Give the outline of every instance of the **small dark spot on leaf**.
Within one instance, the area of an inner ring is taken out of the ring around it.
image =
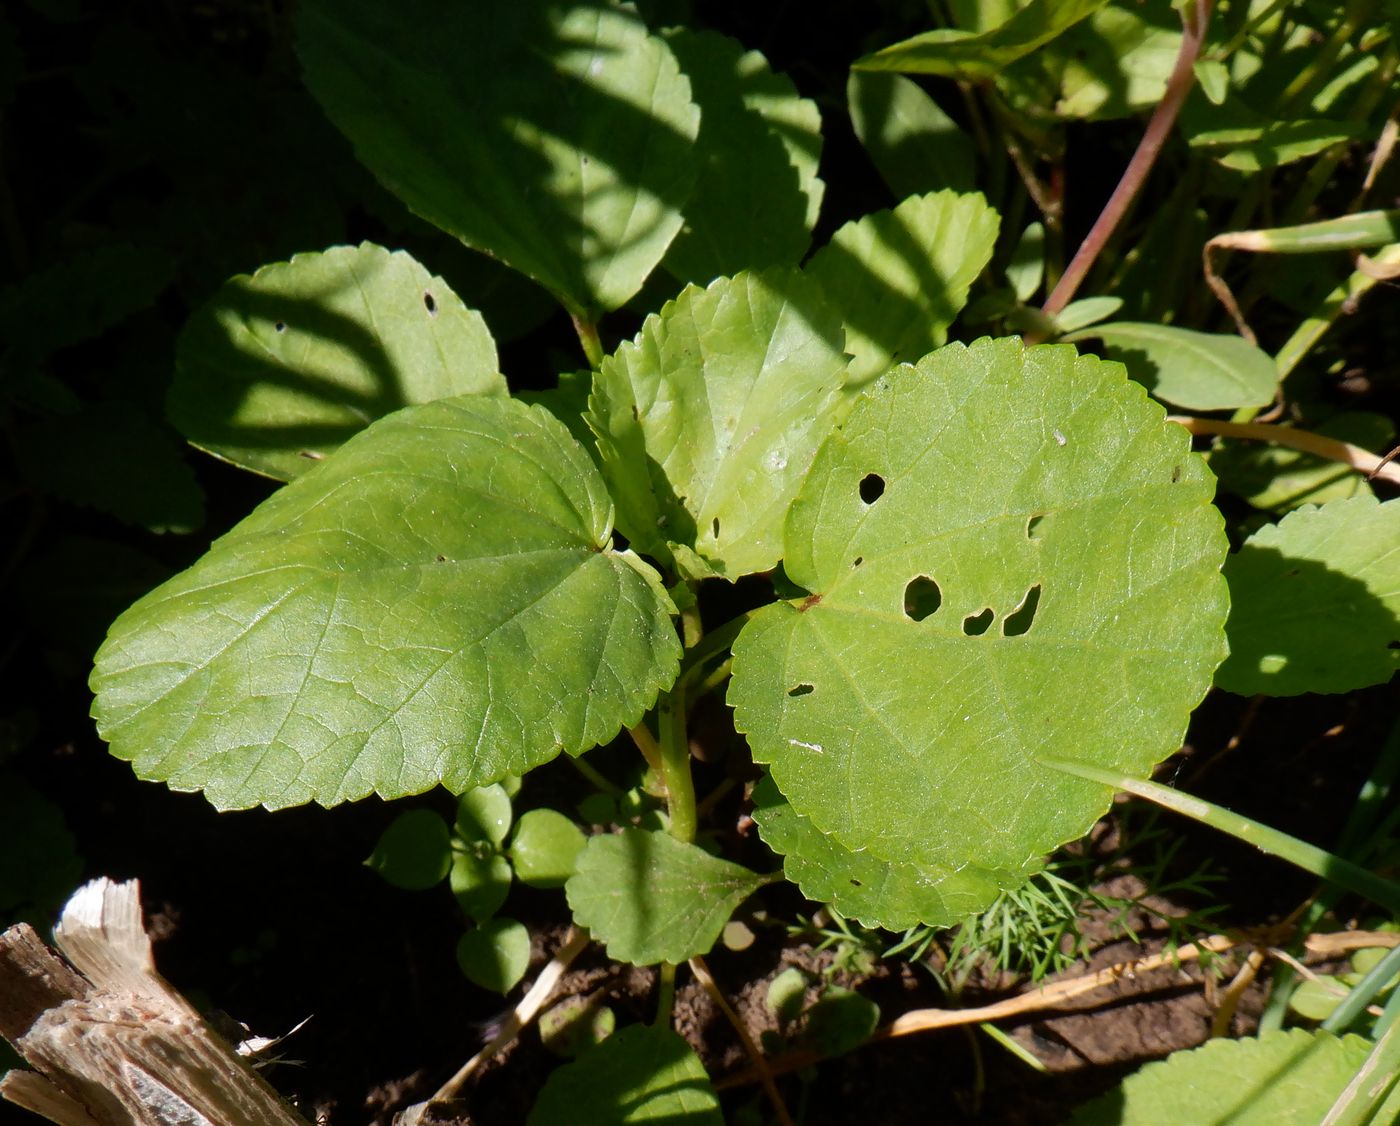
[[[942,599],[941,591],[936,581],[927,576],[917,576],[910,581],[905,588],[903,609],[906,616],[917,623],[936,613],[941,605]]]
[[[286,326],[285,322],[279,321],[274,324],[274,331],[280,334],[286,330]]]
[[[965,635],[970,636],[979,636],[985,634],[992,624],[994,617],[994,611],[989,607],[978,613],[967,616],[963,622],[962,628]]]
[[[446,561],[446,557],[439,553],[436,557],[437,562],[441,563]]]
[[[1284,577],[1295,577],[1300,574],[1300,568],[1295,567],[1284,572]]]
[[[433,293],[425,291],[423,298],[424,305],[430,316],[435,316],[437,312],[437,305]]]
[[[856,568],[860,566],[863,562],[863,556],[857,556],[851,564],[852,568]]]
[[[1171,478],[1171,482],[1176,483],[1180,481],[1182,474],[1182,466],[1179,464],[1173,467]]]
[[[1029,590],[1018,607],[1003,619],[1003,636],[1021,636],[1028,632],[1034,619],[1041,593],[1041,584],[1035,584]]]
[[[803,682],[796,685],[788,691],[787,695],[794,698],[810,694],[815,690],[812,684]]]
[[[634,421],[639,421],[640,416],[639,407],[634,403],[631,408],[631,413]]]
[[[323,460],[325,455],[317,451],[305,450],[300,450],[298,456],[315,461]]]
[[[863,886],[862,882],[858,879],[854,878],[850,878],[849,882],[852,886],[857,887]]]
[[[871,505],[882,496],[885,489],[885,480],[877,474],[872,473],[867,475],[859,482],[859,491],[861,499],[866,505]]]
[[[822,601],[822,594],[810,594],[803,602],[799,608],[799,612],[805,612]]]
[[[1044,519],[1044,514],[1034,514],[1029,517],[1026,528],[1026,535],[1028,539],[1033,539],[1037,538],[1035,530],[1040,523]]]
[[[1391,650],[1400,650],[1400,640],[1394,640],[1388,643],[1387,648]]]
[[[713,520],[711,529],[713,538],[718,539],[720,535],[720,522],[717,516]]]

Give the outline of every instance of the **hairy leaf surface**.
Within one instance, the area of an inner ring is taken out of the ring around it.
[[[947,331],[966,302],[969,287],[992,257],[1000,219],[980,194],[961,195],[945,191],[906,199],[891,211],[880,211],[842,226],[805,268],[846,320],[845,350],[852,355],[851,378],[858,381],[877,376],[893,362],[915,360],[947,341]]]
[[[835,424],[842,406],[847,359],[841,348],[841,323],[815,284],[795,270],[780,269],[720,279],[704,290],[692,286],[646,321],[640,334],[603,362],[590,403],[590,421],[598,435],[604,469],[618,506],[618,526],[637,550],[662,557],[673,556],[687,574],[735,577],[775,566],[781,554],[782,525],[788,507],[821,441]]]
[[[785,526],[785,572],[811,595],[754,613],[736,643],[730,698],[740,728],[794,810],[845,848],[916,866],[930,885],[1001,887],[1036,868],[1043,853],[1081,834],[1107,807],[1111,794],[1037,765],[1037,755],[1065,748],[1140,775],[1174,750],[1224,651],[1225,586],[1218,572],[1226,548],[1208,471],[1182,431],[1118,367],[1059,346],[1024,349],[1017,340],[952,345],[873,384],[815,460]]]
[[[1367,495],[1293,511],[1277,524],[1263,526],[1224,565],[1231,590],[1232,604],[1227,630],[1231,653],[1216,675],[1217,686],[1238,694],[1294,695],[1305,692],[1342,692],[1388,681],[1400,664],[1400,537],[1400,501],[1379,502]]]
[[[202,561],[148,595],[118,619],[97,658],[92,684],[98,728],[141,777],[204,793],[219,808],[341,802],[374,793],[393,798],[444,784],[457,791],[523,772],[563,752],[578,753],[634,722],[675,675],[679,652],[668,599],[654,572],[630,554],[609,550],[611,503],[586,453],[547,412],[504,399],[466,396],[397,411],[350,440],[337,454],[275,494],[214,545]]]
[[[578,858],[577,871],[565,887],[576,922],[606,944],[610,957],[635,964],[678,963],[711,949],[736,906],[769,880],[740,866],[712,856],[697,845],[684,843],[664,832],[630,828],[615,835],[592,836]]]
[[[232,279],[188,321],[178,345],[176,373],[167,403],[171,419],[193,444],[242,467],[285,481],[302,474],[375,419],[408,405],[469,393],[505,394],[494,342],[481,316],[408,254],[367,243],[299,256]]]
[[[636,293],[678,231],[695,178],[694,142],[700,117],[687,81],[665,41],[651,35],[633,9],[604,1],[547,4],[494,0],[448,5],[419,0],[386,5],[365,0],[315,0],[298,8],[298,47],[308,85],[334,122],[353,141],[358,157],[415,212],[457,237],[535,278],[575,313],[589,318],[619,306]]]

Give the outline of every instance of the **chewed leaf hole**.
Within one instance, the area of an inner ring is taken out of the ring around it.
[[[1029,590],[1019,606],[1004,618],[1002,630],[1004,636],[1020,636],[1027,633],[1033,622],[1041,595],[1041,584],[1035,584]]]
[[[280,334],[286,331],[287,326],[285,322],[281,321],[277,321],[274,325],[274,331]]]
[[[797,697],[804,696],[813,692],[815,687],[812,684],[803,682],[796,685],[787,691],[789,697]]]
[[[937,582],[927,576],[917,576],[907,584],[904,594],[904,614],[913,621],[920,622],[937,612],[942,602],[942,594]]]
[[[979,636],[985,634],[990,627],[994,618],[994,611],[989,607],[976,614],[970,615],[965,618],[962,625],[962,629],[965,635],[972,636]]]
[[[851,564],[852,568],[856,568],[860,566],[863,562],[863,556],[857,556]]]
[[[877,474],[871,473],[862,478],[859,484],[859,492],[861,500],[867,505],[871,505],[883,495],[885,488],[885,480]]]
[[[436,301],[432,293],[425,291],[423,298],[424,305],[430,316],[435,316],[437,311],[437,306]]]
[[[717,516],[713,520],[711,529],[713,538],[718,540],[720,535],[720,522]]]
[[[1044,518],[1044,514],[1034,514],[1029,517],[1026,527],[1026,535],[1028,539],[1034,539],[1038,538],[1036,529]]]
[[[1173,467],[1171,475],[1171,483],[1177,483],[1181,480],[1183,466],[1179,464]]]

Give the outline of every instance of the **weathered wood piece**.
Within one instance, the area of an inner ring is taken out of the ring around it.
[[[155,970],[149,937],[143,929],[138,885],[99,879],[84,886],[67,902],[54,939],[66,962],[49,949],[29,926],[21,923],[0,935],[0,1032],[35,1070],[8,1072],[0,1081],[0,1096],[63,1126],[307,1126],[264,1081]]]

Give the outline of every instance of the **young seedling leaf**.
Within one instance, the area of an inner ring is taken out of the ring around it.
[[[568,997],[541,1014],[538,1022],[541,1042],[552,1053],[565,1058],[574,1058],[595,1047],[615,1031],[616,1016],[610,1007],[599,1003],[600,992],[587,997],[578,995]]]
[[[1215,675],[1217,686],[1238,694],[1294,695],[1305,692],[1335,693],[1386,682],[1400,665],[1400,527],[1400,501],[1380,502],[1364,496],[1300,508],[1254,534],[1225,564],[1232,602],[1227,628],[1231,654]]]
[[[634,1024],[615,1032],[575,1061],[558,1068],[549,1076],[527,1120],[527,1126],[574,1126],[577,1122],[611,1126],[648,1123],[669,1126],[724,1126],[718,1099],[701,1062],[683,1038],[670,1028]]]
[[[481,316],[408,254],[367,243],[305,254],[232,279],[187,322],[177,347],[176,372],[166,405],[172,422],[196,446],[243,467],[283,481],[301,475],[374,420],[407,405],[470,393],[505,395],[494,342]]]
[[[1256,1038],[1210,1040],[1200,1048],[1174,1053],[1166,1059],[1146,1065],[1110,1093],[1081,1107],[1071,1121],[1071,1126],[1174,1126],[1189,1122],[1227,1122],[1234,1126],[1311,1126],[1324,1120],[1334,1103],[1367,1058],[1372,1042],[1359,1036],[1336,1037],[1329,1033],[1291,1029],[1270,1031]],[[1392,1122],[1400,1112],[1400,1091],[1393,1091],[1369,1122]]]
[[[509,893],[512,881],[512,869],[509,861],[501,854],[493,852],[481,855],[471,850],[453,855],[449,878],[450,887],[463,913],[477,923],[484,923],[493,917],[503,904]]]
[[[520,819],[510,850],[517,877],[525,884],[536,887],[561,887],[575,873],[579,855],[586,843],[585,835],[577,825],[562,814],[552,809],[536,809],[528,812]]]
[[[1141,776],[1179,746],[1185,723],[1224,653],[1225,586],[1218,572],[1226,547],[1209,472],[1189,441],[1118,367],[1060,345],[1024,349],[1014,338],[948,346],[910,367],[897,367],[872,385],[819,454],[785,525],[785,570],[810,596],[763,608],[752,616],[737,640],[729,696],[738,726],[795,811],[848,850],[914,867],[926,885],[950,884],[959,913],[979,880],[988,890],[1018,882],[1045,852],[1082,834],[1107,807],[1111,793],[1037,764],[1063,747]],[[925,923],[955,922],[930,910]]]
[[[695,191],[685,209],[685,225],[668,250],[662,264],[679,280],[703,284],[744,269],[797,264],[806,252],[825,186],[815,173],[822,143],[820,115],[815,103],[800,97],[787,75],[774,73],[762,55],[721,34],[676,28],[663,33],[692,85],[692,93],[701,110],[701,127],[696,143],[700,164]]]
[[[465,791],[460,797],[454,827],[457,836],[467,842],[484,842],[498,846],[504,841],[510,830],[512,819],[511,798],[500,784],[493,784]]]
[[[497,0],[444,6],[424,0],[385,5],[365,0],[316,0],[297,9],[298,49],[310,89],[371,171],[421,217],[534,278],[575,313],[591,320],[634,295],[679,230],[695,178],[695,148],[700,113],[670,49],[646,27],[631,6],[581,1],[546,5]]]
[[[443,818],[433,811],[419,809],[401,814],[385,829],[372,853],[365,863],[392,885],[409,890],[421,890],[434,886],[448,874],[452,861],[449,829]]]
[[[826,990],[807,1012],[801,1043],[824,1058],[840,1055],[855,1048],[869,1038],[878,1024],[880,1011],[877,1004],[852,990],[833,985]]]
[[[947,191],[906,199],[893,210],[877,212],[843,226],[805,267],[845,319],[845,348],[852,356],[851,379],[858,382],[874,377],[896,362],[911,362],[946,342],[948,329],[966,302],[969,287],[992,257],[1000,219],[980,194],[961,195]]]
[[[1102,323],[1064,337],[1069,342],[1095,337],[1103,341],[1105,358],[1124,363],[1131,377],[1144,385],[1155,397],[1183,408],[1201,411],[1263,406],[1272,402],[1279,380],[1277,365],[1267,353],[1237,336],[1207,333],[1170,326],[1130,322]]]
[[[847,359],[841,347],[841,322],[813,282],[789,268],[720,279],[704,290],[692,286],[646,321],[640,334],[603,361],[590,404],[590,421],[597,434],[605,472],[618,506],[618,525],[636,550],[662,558],[673,557],[688,575],[735,577],[773,567],[781,555],[782,520],[819,444],[839,419]]]
[[[609,549],[611,507],[601,479],[585,452],[547,412],[504,399],[467,395],[398,411],[351,439],[336,455],[270,497],[193,567],[149,594],[118,619],[98,655],[92,682],[98,728],[141,777],[204,793],[219,808],[335,803],[376,793],[390,798],[426,790],[440,781],[456,792],[525,771],[564,751],[579,753],[635,721],[676,674],[679,652],[669,601],[654,572],[634,556]]]
[[[567,883],[566,893],[577,924],[587,928],[606,945],[610,957],[635,964],[676,963],[709,952],[736,906],[769,880],[736,864],[712,856],[696,845],[684,843],[663,832],[627,828],[618,834],[591,837],[579,858],[577,872]]]
[[[1108,0],[1028,0],[1003,25],[975,34],[949,28],[926,32],[861,58],[853,66],[858,69],[933,74],[974,82],[995,78],[1001,70],[1057,36],[1104,5]]]
[[[917,83],[898,74],[852,70],[847,83],[847,102],[853,128],[880,175],[898,200],[942,189],[968,193],[975,187],[976,154],[973,142]]]
[[[996,879],[980,869],[948,873],[938,880],[929,880],[923,866],[879,857],[868,851],[854,852],[816,828],[810,820],[797,813],[767,777],[754,789],[754,817],[763,841],[783,858],[783,873],[811,900],[832,905],[843,916],[869,926],[901,931],[927,919],[959,919],[982,909],[1006,884],[1017,882],[1038,865],[1038,860],[1023,871],[1001,873]]]
[[[487,921],[464,934],[458,942],[456,953],[458,964],[465,976],[478,986],[502,994],[508,993],[523,977],[529,965],[530,937],[528,928],[514,919],[496,918]]]

